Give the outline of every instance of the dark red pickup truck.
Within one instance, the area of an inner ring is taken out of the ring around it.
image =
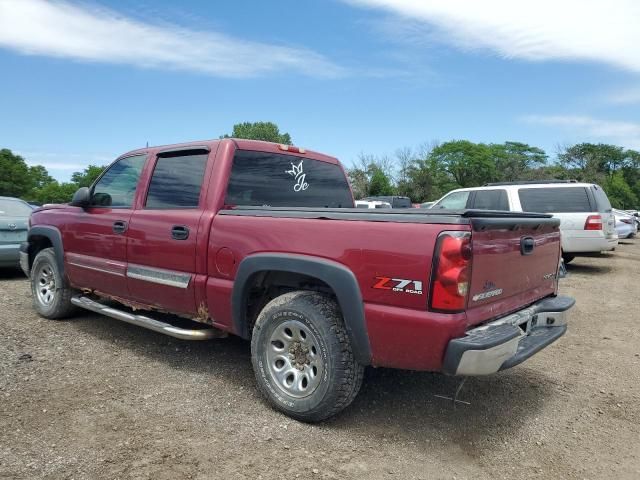
[[[78,190],[70,204],[40,208],[33,213],[27,241],[21,248],[21,266],[30,275],[35,309],[46,318],[64,318],[78,306],[182,339],[204,339],[232,334],[251,340],[252,359],[259,389],[276,408],[297,419],[315,421],[329,417],[347,406],[359,391],[365,365],[445,372],[450,375],[485,375],[517,365],[563,335],[573,299],[556,295],[560,248],[559,222],[548,215],[471,210],[461,211],[403,209],[357,210],[343,168],[335,158],[294,147],[255,141],[226,139],[135,150],[118,158],[91,187]]]

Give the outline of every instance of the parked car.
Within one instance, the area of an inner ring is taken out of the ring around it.
[[[633,216],[635,219],[638,229],[640,229],[640,213],[636,210],[626,210],[625,212]]]
[[[390,204],[392,208],[412,208],[412,204],[410,198],[405,196],[372,196],[362,199],[368,201],[381,201],[386,202]]]
[[[538,181],[534,182],[513,182],[488,184],[482,187],[457,189],[442,197],[432,208],[461,209],[461,208],[474,209],[500,210],[518,212],[542,212],[549,213],[561,220],[562,242],[562,253],[564,261],[568,263],[578,256],[597,254],[615,249],[618,241],[612,209],[606,194],[599,185],[572,181]]]
[[[182,339],[198,340],[234,334],[251,341],[251,358],[259,390],[274,407],[299,420],[320,421],[347,407],[360,389],[365,365],[443,372],[450,375],[485,375],[516,366],[564,335],[573,299],[556,295],[560,244],[559,220],[545,214],[464,211],[356,209],[344,170],[336,158],[291,146],[235,138],[138,149],[119,157],[90,188],[79,188],[70,204],[45,207],[34,212],[27,242],[21,246],[21,266],[30,276],[35,310],[46,319],[66,318],[76,306]],[[183,323],[177,324],[166,315],[157,316],[154,311],[174,313]]]
[[[392,208],[389,202],[378,201],[356,200],[355,203],[355,207],[358,208],[369,209]]]
[[[624,211],[616,209],[612,209],[615,217],[615,227],[619,238],[630,238],[634,237],[637,233],[638,229],[637,217],[634,216]]]
[[[29,204],[20,199],[9,197],[0,197],[0,267],[19,267],[19,254],[20,244],[27,239],[28,221],[33,209]]]

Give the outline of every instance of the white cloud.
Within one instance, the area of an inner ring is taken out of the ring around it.
[[[213,31],[198,31],[157,22],[147,22],[123,16],[111,10],[90,5],[60,1],[51,2],[43,0],[0,0],[0,46],[26,54],[70,58],[75,60],[132,65],[144,67],[192,71],[221,77],[244,77],[272,73],[292,71],[315,77],[335,77],[345,74],[344,69],[311,50],[246,41]]]
[[[580,137],[586,141],[601,140],[606,140],[629,148],[640,149],[640,124],[631,122],[604,120],[588,116],[574,115],[528,115],[521,118],[528,123],[560,128],[565,130],[576,137]]]
[[[23,157],[29,166],[33,166],[40,165],[45,167],[51,176],[60,181],[69,181],[71,174],[77,171],[81,171],[89,165],[99,165],[97,166],[109,165],[117,156],[116,154],[100,153],[94,153],[60,152],[22,149],[18,148],[13,150],[14,153]]]
[[[485,49],[507,58],[516,58],[535,61],[548,60],[574,60],[603,62],[631,71],[640,72],[640,3],[636,0],[452,0],[345,0],[350,4],[386,10],[400,16],[402,20],[412,23],[416,21],[423,24],[425,35],[465,50]]]
[[[618,105],[623,105],[640,104],[640,88],[631,88],[629,89],[624,89],[609,93],[605,98],[608,103]]]

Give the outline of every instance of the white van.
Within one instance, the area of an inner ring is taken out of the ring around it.
[[[482,209],[550,213],[561,220],[562,243],[563,259],[568,263],[576,256],[603,252],[615,249],[619,240],[615,228],[615,221],[611,206],[606,194],[599,185],[588,183],[578,183],[574,181],[538,181],[534,182],[522,182],[494,183],[479,187],[453,190],[436,202],[431,208],[460,209]]]

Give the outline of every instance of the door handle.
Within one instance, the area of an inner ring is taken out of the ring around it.
[[[172,230],[171,231],[172,238],[176,240],[184,240],[188,239],[189,235],[189,228],[185,226],[173,226]]]
[[[126,232],[127,228],[127,223],[124,221],[115,221],[113,224],[112,228],[114,233],[118,234],[122,234]]]

